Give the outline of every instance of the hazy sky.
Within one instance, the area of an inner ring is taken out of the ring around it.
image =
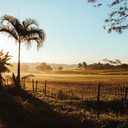
[[[128,40],[127,31],[120,35],[115,33],[108,34],[106,30],[103,30],[104,20],[107,16],[108,11],[109,12],[108,8],[104,7],[99,8],[95,8],[90,4],[86,2],[88,0],[2,0],[0,3],[0,16],[6,14],[14,16],[21,19],[21,21],[27,18],[33,18],[37,20],[41,28],[45,31],[47,36],[43,46],[37,53],[36,44],[34,41],[31,49],[27,50],[23,44],[21,48],[22,49],[21,54],[21,62],[37,62],[60,63],[69,63],[67,64],[77,63],[85,61],[88,63],[101,62],[103,58],[112,59],[119,59],[123,62],[128,63]],[[0,49],[3,49],[4,52],[9,51],[12,56],[12,60],[17,62],[18,46],[12,38],[9,38],[5,35],[0,34]]]

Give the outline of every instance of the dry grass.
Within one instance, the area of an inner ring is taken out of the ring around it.
[[[28,92],[33,94],[33,97],[29,97],[22,95],[22,99],[19,95],[12,96],[8,96],[14,99],[16,103],[23,107],[18,107],[25,113],[27,111],[28,114],[20,125],[25,127],[25,122],[27,118],[28,118],[36,124],[34,125],[40,127],[38,123],[41,123],[42,126],[45,125],[40,122],[47,120],[45,124],[47,128],[48,123],[51,128],[52,122],[56,127],[55,123],[58,121],[58,117],[56,120],[53,113],[57,114],[61,118],[56,126],[67,128],[71,126],[75,126],[79,128],[86,128],[84,127],[90,128],[94,127],[99,128],[127,128],[128,124],[128,110],[128,104],[124,103],[122,98],[124,98],[124,91],[120,91],[117,89],[122,89],[123,85],[128,86],[128,76],[126,71],[123,72],[119,71],[113,71],[115,72],[109,71],[96,71],[96,70],[92,72],[90,71],[65,71],[61,72],[39,73],[32,73],[37,77],[33,78],[38,81],[37,92],[32,92],[32,85],[31,81],[26,82],[26,90],[31,90]],[[96,100],[97,98],[97,86],[100,81],[102,86],[101,90],[100,99],[100,119],[97,118],[97,104]],[[47,94],[45,98],[43,94],[44,88],[44,81],[47,80]],[[45,105],[49,105],[51,112],[48,111],[48,109]],[[11,100],[8,103],[15,106]],[[30,73],[25,73],[21,75],[24,76]],[[35,116],[38,118],[35,122],[34,120]],[[6,117],[9,124],[11,123],[8,119],[8,117]],[[1,111],[4,117],[5,112]],[[32,117],[28,116],[31,112]],[[9,110],[10,114],[13,111]],[[22,105],[25,103],[30,103],[28,104]],[[3,105],[2,109],[4,110],[4,105]],[[31,127],[35,127],[32,124]],[[6,101],[2,103],[5,104]],[[43,112],[45,114],[43,117]],[[20,119],[17,121],[20,122]],[[5,98],[5,100],[9,100]],[[14,110],[15,116],[16,114]],[[20,114],[22,115],[22,111]],[[15,119],[15,117],[12,118]]]
[[[128,71],[122,70],[94,70],[89,69],[85,70],[68,70],[60,71],[44,72],[30,72],[22,73],[22,70],[21,73],[21,77],[24,76],[29,75],[27,74],[32,74],[36,76],[35,79],[41,81],[47,80],[48,81],[60,81],[64,82],[62,81],[69,82],[79,82],[83,81],[84,82],[89,81],[87,82],[93,81],[98,82],[111,81],[109,82],[118,81],[128,81]],[[11,73],[9,73],[5,74],[7,73],[3,74],[3,76],[10,75],[11,77]]]

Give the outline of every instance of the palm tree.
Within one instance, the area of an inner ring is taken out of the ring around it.
[[[17,87],[20,87],[20,55],[21,43],[24,43],[27,47],[27,48],[31,47],[32,40],[33,42],[34,40],[37,44],[37,51],[41,46],[42,48],[43,43],[45,39],[45,32],[41,29],[40,29],[36,20],[30,18],[26,19],[25,20],[21,22],[16,18],[12,16],[6,15],[5,15],[1,17],[0,22],[0,32],[5,33],[9,35],[9,37],[13,37],[16,41],[18,44],[18,68],[17,83]]]

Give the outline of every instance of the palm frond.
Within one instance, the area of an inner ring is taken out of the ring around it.
[[[24,80],[33,78],[34,77],[36,76],[32,74],[29,74],[29,75],[22,77],[22,81],[24,78]]]
[[[17,41],[18,39],[18,35],[14,28],[4,25],[3,25],[1,26],[0,27],[0,32],[3,33],[8,34],[8,37],[12,37],[16,39]]]
[[[27,41],[28,42],[28,46],[30,46],[32,41],[36,41],[37,45],[37,49],[40,49],[38,48],[42,47],[43,43],[45,39],[45,33],[42,29],[36,28],[32,28],[34,27],[30,28],[29,27],[29,31],[28,29],[25,34],[26,34],[22,40],[23,41]]]
[[[32,26],[37,26],[38,28],[38,24],[36,20],[34,19],[29,18],[25,20],[22,22],[22,23],[24,27],[25,31],[26,30],[31,26],[34,25]]]
[[[12,66],[12,64],[6,62],[12,58],[9,57],[12,57],[8,54],[10,53],[8,51],[5,55],[1,49],[0,53],[1,51],[0,58],[0,73],[6,72],[10,72],[10,71],[7,66]]]
[[[3,15],[5,16],[2,16],[0,20],[0,24],[3,24],[5,20],[6,21],[9,22],[7,23],[13,24],[15,21],[14,17],[7,15]]]
[[[4,64],[0,63],[0,73],[6,72],[10,72],[10,71]]]
[[[25,42],[25,46],[27,47],[27,51],[30,47],[31,49],[31,46],[33,39],[31,41],[30,39]]]
[[[11,76],[7,75],[4,77],[7,79],[11,79]]]
[[[10,63],[6,63],[7,66],[11,67],[15,66],[14,65]]]
[[[4,25],[4,21],[5,21],[9,24],[6,24],[6,26],[10,26],[11,24],[11,28],[12,27],[16,30],[14,31],[18,31],[17,32],[20,36],[20,33],[22,33],[24,28],[18,19],[12,16],[7,15],[3,15],[5,16],[1,17],[0,22],[1,25]]]
[[[0,56],[3,56],[4,54],[2,49],[0,52]]]
[[[25,42],[25,46],[26,44],[27,49],[31,48],[31,45],[34,40],[37,44],[37,49],[38,51],[40,47],[41,48],[43,46],[43,42],[38,38],[36,37],[32,37],[28,38]]]

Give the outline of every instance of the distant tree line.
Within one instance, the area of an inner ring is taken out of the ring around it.
[[[43,62],[40,63],[21,63],[21,68],[22,72],[27,72],[31,70],[44,71],[52,71],[53,69],[56,70],[54,69],[61,71],[65,68],[57,64],[56,68],[55,66],[54,68],[54,63],[53,65]],[[9,68],[11,71],[16,72],[17,70],[16,71],[17,67],[17,63],[13,62],[13,67]]]
[[[83,63],[78,63],[78,68],[81,69],[86,69],[88,66],[86,62],[81,62]]]
[[[42,71],[51,71],[53,69],[51,67],[44,62],[41,63],[41,64],[35,67],[37,69],[35,70]]]
[[[114,60],[104,59],[102,60],[106,63],[102,63],[100,62],[87,65],[87,63],[86,62],[78,63],[78,68],[80,69],[84,69],[88,68],[93,69],[128,69],[128,64],[124,63],[122,64],[120,60],[118,59]]]

